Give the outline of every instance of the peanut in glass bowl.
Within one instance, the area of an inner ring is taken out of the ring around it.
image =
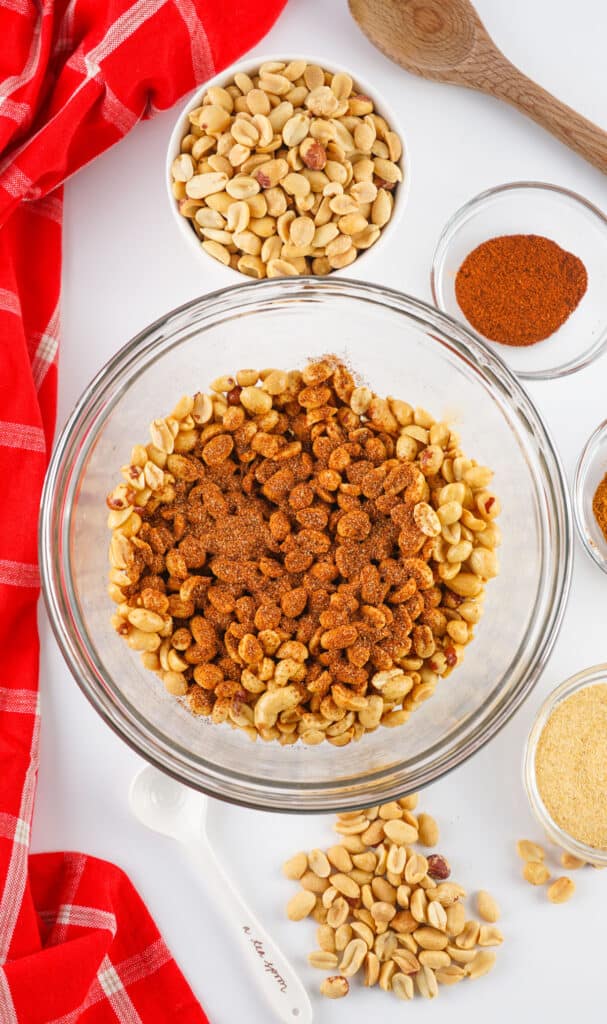
[[[587,687],[607,683],[607,664],[600,664],[582,671],[567,679],[550,694],[540,708],[527,740],[523,762],[523,781],[531,809],[536,819],[550,840],[566,852],[589,864],[599,867],[607,867],[607,849],[592,847],[567,833],[554,821],[541,797],[537,781],[535,767],[535,759],[541,734],[549,718],[560,703]]]
[[[191,302],[156,322],[126,345],[89,385],[59,438],[46,481],[40,526],[40,555],[45,598],[57,640],[80,687],[108,724],[145,758],[188,785],[218,797],[261,809],[307,812],[370,806],[427,785],[471,756],[503,726],[533,687],[553,646],[565,606],[571,571],[571,525],[567,494],[558,456],[533,404],[504,364],[459,324],[421,302],[389,290],[342,279],[301,278],[259,282],[227,289]],[[378,730],[343,748],[253,743],[239,732],[196,718],[170,696],[108,623],[113,607],[106,593],[107,555],[106,498],[133,443],[146,437],[149,422],[175,403],[181,394],[205,389],[215,377],[251,365],[297,368],[329,351],[342,358],[379,394],[390,394],[426,407],[434,416],[454,422],[466,453],[495,470],[494,488],[502,503],[500,574],[488,587],[484,615],[464,660],[404,727]]]

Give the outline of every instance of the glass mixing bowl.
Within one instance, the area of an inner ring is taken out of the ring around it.
[[[89,385],[59,438],[47,476],[41,513],[40,556],[44,593],[56,638],[80,687],[108,724],[143,757],[188,785],[225,799],[262,809],[323,812],[376,804],[430,783],[480,749],[502,727],[530,691],[548,658],[564,611],[571,572],[571,523],[565,482],[557,454],[534,405],[507,367],[463,326],[420,301],[380,287],[344,280],[293,278],[235,286],[191,302],[151,325],[120,350]],[[161,685],[109,625],[113,607],[106,593],[108,534],[105,499],[135,443],[146,439],[151,420],[171,409],[179,395],[205,388],[218,375],[251,365],[296,367],[329,351],[343,357],[378,393],[398,396],[454,423],[467,454],[495,469],[494,487],[502,502],[501,574],[488,584],[485,613],[463,662],[404,726],[394,729],[381,728],[344,748],[252,742],[240,732],[193,717]]]
[[[607,541],[593,511],[593,502],[596,490],[607,472],[607,419],[597,427],[584,447],[578,462],[574,481],[573,496],[574,517],[580,539],[587,553],[602,570],[607,574]]]

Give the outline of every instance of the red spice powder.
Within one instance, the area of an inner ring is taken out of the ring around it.
[[[585,266],[577,256],[564,250],[550,239],[535,235],[509,235],[494,238],[482,243],[467,256],[456,274],[455,288],[458,304],[471,325],[486,338],[511,346],[527,346],[549,337],[567,320],[586,292],[588,279]]]
[[[607,540],[607,473],[602,479],[595,492],[593,499],[593,512],[596,520],[606,540]]]

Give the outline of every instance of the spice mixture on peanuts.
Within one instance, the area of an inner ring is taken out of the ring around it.
[[[349,370],[332,356],[295,370],[246,370],[213,381],[210,393],[182,397],[170,415],[151,424],[151,444],[135,446],[121,482],[108,497],[111,563],[109,593],[116,606],[113,627],[174,696],[184,698],[192,712],[244,730],[251,739],[343,746],[380,726],[402,725],[459,662],[481,616],[485,582],[497,574],[499,499],[488,489],[493,473],[462,454],[456,434],[426,411],[396,398],[382,398],[355,382]]]
[[[171,169],[172,188],[180,213],[189,220],[205,251],[221,263],[254,278],[289,276],[310,273],[324,275],[353,264],[360,252],[373,246],[393,214],[393,191],[403,179],[401,141],[367,95],[360,93],[348,73],[333,73],[303,60],[265,63],[252,75],[237,73],[225,87],[211,86],[205,93],[202,104],[189,112],[189,125]]]
[[[593,497],[592,508],[595,519],[606,541],[607,541],[607,474],[605,474],[599,483],[594,493]]]

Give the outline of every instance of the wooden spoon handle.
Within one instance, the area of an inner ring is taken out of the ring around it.
[[[483,90],[509,103],[531,118],[601,171],[607,174],[607,133],[596,125],[559,100],[505,60],[492,69],[493,73],[487,79]]]

